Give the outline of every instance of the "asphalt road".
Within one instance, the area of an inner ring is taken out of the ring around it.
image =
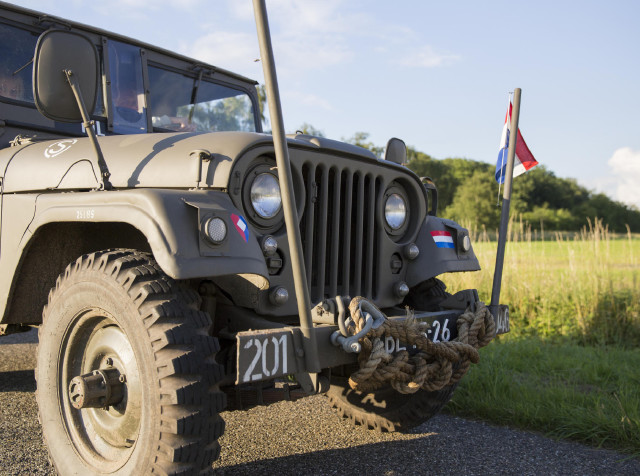
[[[221,438],[222,456],[214,465],[216,474],[229,475],[261,474],[296,475],[357,475],[361,474],[391,476],[408,474],[453,475],[640,475],[640,460],[611,451],[600,450],[573,443],[555,441],[536,434],[440,415],[409,433],[380,434],[359,427],[353,428],[330,409],[325,397],[315,396],[292,403],[284,402],[243,412],[227,412],[223,415],[227,425],[226,434]],[[34,376],[36,332],[0,338],[0,475],[33,475],[56,474],[48,462],[37,419]]]

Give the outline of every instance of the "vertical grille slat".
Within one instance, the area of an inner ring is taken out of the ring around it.
[[[355,257],[353,284],[354,297],[362,294],[361,288],[363,253],[362,239],[363,240],[364,204],[364,177],[360,174],[357,175],[358,179],[356,201],[357,210],[355,223],[353,224],[356,228],[355,239],[353,246]]]
[[[318,296],[324,296],[325,292],[325,282],[327,263],[326,264],[327,246],[328,217],[329,185],[329,169],[325,166],[321,166],[320,185],[318,195],[318,200],[320,203],[320,208],[317,225],[315,231],[318,238],[317,261],[318,276],[317,280]]]
[[[377,294],[375,274],[377,266],[373,261],[379,254],[375,220],[379,181],[375,175],[341,165],[313,164],[308,162],[301,168],[306,190],[306,204],[301,223],[304,238],[303,243],[307,276],[310,287],[312,301],[316,303],[326,298],[338,295],[354,297],[360,295],[371,298]]]
[[[375,232],[375,205],[376,201],[375,186],[375,180],[373,177],[369,177],[367,199],[365,203],[367,207],[367,231],[364,246],[366,254],[365,264],[364,293],[367,297],[373,295],[372,283],[373,285],[374,245],[373,247]]]
[[[332,216],[332,223],[330,232],[331,236],[330,261],[330,279],[329,296],[336,296],[338,293],[339,251],[341,230],[340,223],[341,214],[343,208],[341,201],[341,172],[335,169],[333,173],[334,178],[332,182],[333,191]]]
[[[350,276],[351,254],[351,242],[352,204],[353,182],[353,174],[349,171],[345,171],[345,186],[344,197],[343,220],[343,237],[342,244],[343,248],[342,277],[343,295],[350,295]]]
[[[304,215],[304,247],[305,265],[308,285],[312,286],[312,277],[314,244],[314,222],[316,202],[316,189],[315,182],[311,181],[307,181],[306,194],[306,205]],[[315,165],[311,164],[302,172],[311,177],[315,177]]]

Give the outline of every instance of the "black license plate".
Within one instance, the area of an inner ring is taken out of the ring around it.
[[[447,342],[457,338],[457,318],[459,314],[447,312],[434,318],[430,316],[423,318],[418,317],[418,320],[431,322],[425,333],[426,337],[433,342]],[[391,336],[387,336],[384,341],[386,353],[392,354],[406,349],[410,354],[417,352],[416,346],[408,346]]]

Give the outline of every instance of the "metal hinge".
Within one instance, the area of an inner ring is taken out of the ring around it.
[[[17,135],[11,142],[10,140],[10,145],[11,147],[15,147],[27,144],[30,144],[34,142],[34,137],[30,136],[22,135]]]

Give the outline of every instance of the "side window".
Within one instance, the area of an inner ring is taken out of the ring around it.
[[[141,55],[140,48],[115,41],[109,41],[108,46],[109,71],[111,86],[112,116],[114,132],[122,134],[143,133],[147,132],[147,111],[145,100]]]
[[[150,99],[150,105],[153,125],[154,129],[177,131],[197,131],[201,132],[222,131],[256,131],[256,126],[253,105],[249,96],[246,92],[204,80],[198,84],[193,77],[149,65]]]
[[[38,36],[37,34],[2,23],[0,23],[0,45],[1,50],[0,59],[0,97],[18,101],[33,102],[32,79],[32,61]]]

